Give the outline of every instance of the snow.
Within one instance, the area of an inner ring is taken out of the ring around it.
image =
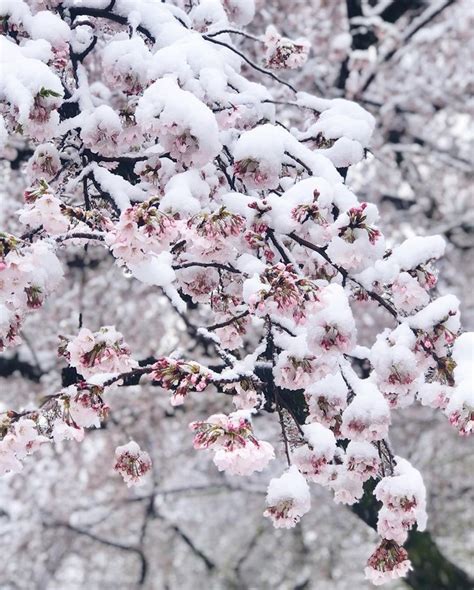
[[[459,328],[459,307],[460,303],[457,297],[453,295],[445,295],[433,301],[420,311],[406,320],[408,324],[411,328],[429,331],[434,327],[441,323],[449,324],[451,331],[457,332]]]
[[[331,374],[314,383],[307,388],[305,393],[316,398],[320,396],[323,396],[329,399],[346,400],[348,388],[340,371],[334,374]]]
[[[336,451],[336,438],[331,430],[320,424],[315,422],[316,423],[310,423],[302,426],[305,438],[311,447],[321,455],[332,458]]]
[[[316,123],[310,127],[307,134],[312,135],[321,132],[327,139],[336,139],[340,137],[346,137],[359,142],[364,147],[368,146],[375,127],[375,118],[367,111],[362,107],[356,103],[345,99],[324,99],[313,96],[303,92],[299,92],[297,96],[297,101],[299,105],[312,109],[321,114]]]
[[[338,168],[342,168],[350,166],[359,162],[364,158],[364,150],[359,142],[353,140],[345,137],[342,137],[336,141],[333,146],[320,151],[327,158]]]
[[[149,285],[156,285],[162,287],[167,287],[172,284],[176,277],[175,272],[172,267],[173,256],[168,252],[165,251],[160,254],[151,256],[146,260],[135,264],[129,263],[129,267],[135,277],[140,281]]]
[[[64,43],[70,40],[71,33],[70,29],[65,21],[60,18],[60,16],[49,11],[40,11],[35,14],[25,21],[24,22],[25,28],[33,39],[43,39],[50,42],[55,45],[61,42]]]
[[[165,186],[164,197],[160,200],[159,210],[172,214],[178,213],[184,215],[193,215],[200,212],[203,205],[209,201],[209,185],[202,178],[200,174],[197,170],[188,170],[186,172],[174,175]]]
[[[257,275],[261,273],[265,270],[265,263],[260,259],[248,253],[244,253],[235,260],[234,266],[243,273],[249,275]]]
[[[268,505],[276,505],[281,501],[287,499],[291,499],[298,503],[305,506],[309,511],[310,503],[310,496],[309,487],[304,477],[295,466],[291,466],[283,475],[278,478],[273,478],[268,486],[267,497],[266,501]]]
[[[23,49],[3,36],[0,39],[0,97],[4,98],[18,109],[17,119],[19,123],[26,123],[33,105],[34,97],[43,89],[51,90],[63,97],[63,90],[61,82],[48,66],[37,59],[24,56]]]
[[[130,197],[138,201],[142,201],[145,195],[144,194],[139,186],[134,186],[120,176],[112,173],[105,168],[100,166],[96,163],[92,163],[91,169],[97,182],[99,183],[103,190],[110,194],[119,209],[123,210],[130,206]]]
[[[415,268],[422,264],[426,264],[429,260],[438,259],[444,255],[446,244],[444,239],[438,235],[425,237],[417,236],[409,238],[393,250],[389,260],[397,263],[401,270],[410,270]]]
[[[474,383],[474,332],[465,332],[458,337],[453,346],[452,356],[456,363],[456,367],[454,369],[454,375],[456,382],[461,382],[465,381],[473,385]]]

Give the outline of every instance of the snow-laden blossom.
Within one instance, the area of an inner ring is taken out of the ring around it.
[[[342,417],[342,413],[347,406],[347,402],[348,388],[340,372],[329,375],[309,386],[305,392],[305,397],[308,407],[310,420],[319,422],[325,426],[334,428],[338,431]]]
[[[81,328],[77,336],[71,339],[63,338],[59,350],[60,355],[65,357],[71,366],[76,368],[78,372],[86,378],[92,375],[102,373],[124,373],[138,366],[137,362],[131,358],[128,346],[124,341],[123,335],[112,326],[103,326],[96,333],[86,328]]]
[[[195,303],[204,303],[208,301],[210,293],[218,287],[219,283],[219,274],[217,270],[212,268],[201,268],[191,267],[189,268],[185,268],[179,272],[177,278],[183,292],[190,296]],[[231,325],[229,329],[233,329]]]
[[[23,467],[22,462],[26,456],[36,452],[42,444],[48,440],[46,437],[41,435],[36,422],[28,417],[21,417],[9,427],[8,425],[6,434],[2,437],[3,424],[0,422],[0,475],[7,473],[20,471]]]
[[[245,220],[242,216],[232,213],[225,207],[222,207],[209,213],[205,212],[191,217],[187,223],[187,228],[184,232],[189,241],[188,257],[220,262],[232,261],[238,251],[240,242],[239,238],[245,227]]]
[[[304,476],[300,472],[296,466],[292,466],[278,478],[273,478],[268,487],[266,499],[267,507],[263,515],[271,519],[275,528],[292,528],[299,522],[302,516],[310,510],[311,503],[309,487]]]
[[[353,207],[339,216],[332,226],[333,237],[327,248],[327,253],[333,262],[352,272],[361,272],[383,256],[384,252],[384,240],[382,234],[374,225],[378,218],[376,206],[363,203],[357,207]]]
[[[247,25],[254,18],[255,12],[255,0],[223,0],[222,5],[230,21],[238,25]]]
[[[342,464],[334,465],[328,473],[328,479],[326,484],[334,493],[334,502],[338,504],[350,505],[350,506],[358,502],[362,497],[364,493],[363,482],[360,478],[354,476],[353,472],[349,471],[346,465]]]
[[[4,233],[0,233],[0,350],[17,343],[20,329],[26,315],[42,306],[47,296],[56,290],[60,284],[63,276],[62,267],[51,245],[41,241],[28,245],[11,235]]]
[[[27,170],[30,179],[34,181],[42,179],[49,181],[58,173],[61,163],[57,147],[52,142],[38,145],[31,157],[28,161]]]
[[[350,441],[346,449],[344,461],[347,471],[363,481],[376,476],[380,466],[380,460],[379,455],[375,446],[367,442]]]
[[[308,321],[307,341],[309,350],[318,355],[326,354],[333,355],[349,352],[353,348],[356,331],[354,319],[348,303],[347,296],[341,286],[336,284],[330,284],[318,293],[320,305],[319,310],[310,317]]]
[[[116,111],[107,105],[101,105],[86,117],[82,123],[81,136],[85,146],[94,152],[106,156],[111,156],[119,151],[119,137],[123,130],[120,118]]]
[[[453,357],[455,364],[453,372],[455,383],[454,391],[450,393],[445,412],[450,422],[459,432],[461,436],[471,435],[474,430],[474,391],[473,387],[474,377],[474,364],[473,360],[474,342],[474,333],[469,332],[461,335],[456,341],[453,347]]]
[[[419,282],[407,272],[404,272],[399,274],[396,280],[392,285],[393,302],[396,308],[400,311],[409,314],[425,306],[429,303],[429,296],[426,290],[420,286]]]
[[[436,381],[429,383],[422,383],[418,389],[417,396],[422,405],[428,406],[437,409],[441,409],[445,410],[452,394],[452,388]]]
[[[365,571],[366,578],[375,585],[381,585],[385,583],[405,576],[412,569],[411,564],[408,558],[408,554],[406,550],[393,541],[383,539],[369,559]]]
[[[344,436],[352,440],[359,441],[366,441],[370,442],[380,440],[387,436],[389,426],[391,422],[390,411],[388,403],[374,384],[366,380],[359,380],[355,395],[350,403],[343,413],[341,431]]]
[[[304,333],[296,337],[292,337],[285,333],[276,335],[275,342],[282,351],[277,357],[273,372],[276,384],[281,387],[292,390],[305,389],[317,384],[329,374],[336,370],[337,366],[334,357],[324,356],[317,357],[309,351]]]
[[[19,218],[20,222],[33,228],[37,228],[41,226],[44,230],[52,235],[64,233],[69,229],[69,221],[62,211],[60,200],[52,194],[46,193],[34,201],[34,203],[27,205],[21,210]]]
[[[298,324],[304,322],[307,314],[311,309],[312,304],[318,300],[318,288],[313,282],[299,276],[293,269],[291,265],[280,264],[270,267],[259,277],[248,279],[244,285],[244,297],[254,312],[260,315],[274,314],[292,318]]]
[[[144,131],[160,137],[160,142],[166,151],[184,166],[203,166],[213,159],[218,153],[220,146],[218,134],[218,126],[213,112],[191,92],[181,89],[175,80],[167,77],[156,80],[147,88],[139,99],[135,114],[137,121]]]
[[[142,450],[138,444],[133,440],[128,443],[117,447],[115,451],[115,457],[114,470],[120,473],[128,487],[135,486],[142,486],[145,482],[144,477],[150,470],[152,466],[151,458],[147,452]]]
[[[427,517],[426,510],[426,492],[421,475],[408,461],[397,457],[394,475],[384,477],[377,485],[374,491],[376,498],[382,502],[383,506],[379,514],[378,525],[378,532],[383,538],[393,540],[400,544],[404,543],[408,535],[408,531],[416,524],[419,531],[423,531],[426,526]]]
[[[464,383],[460,385],[456,388],[447,405],[446,409],[446,413],[452,426],[456,428],[461,436],[467,436],[474,432],[474,392],[472,388],[472,380],[470,384]]]
[[[264,38],[266,53],[265,59],[267,67],[274,69],[293,69],[301,67],[306,61],[308,57],[310,46],[306,40],[302,39],[293,41],[278,34],[277,30],[273,26],[269,26],[266,31],[265,38]]]
[[[105,47],[102,56],[102,60],[103,70],[105,74],[105,81],[109,84],[111,88],[119,88],[127,94],[138,94],[145,88],[147,81],[147,70],[150,62],[151,54],[142,38],[138,34],[130,38],[123,38],[117,34]]]
[[[105,403],[103,399],[103,388],[93,385],[89,385],[83,381],[75,385],[69,386],[61,397],[62,404],[64,409],[63,420],[83,428],[100,427],[102,421],[107,416],[109,408]]]
[[[393,331],[386,331],[378,336],[376,341],[372,348],[370,358],[375,371],[375,379],[380,390],[388,401],[391,408],[403,408],[413,403],[420,375],[423,369],[418,360],[414,350],[416,342],[416,336],[403,324]]]
[[[105,240],[113,254],[121,263],[139,263],[146,259],[152,254],[159,254],[168,248],[170,244],[177,236],[177,231],[175,221],[172,217],[158,210],[159,203],[157,199],[150,200],[125,209],[121,214],[119,220],[107,234]]]
[[[310,480],[318,481],[318,478],[325,469],[327,465],[334,457],[336,450],[336,439],[332,431],[321,424],[315,423],[312,423],[302,426],[303,433],[306,443],[298,446],[291,452],[292,461],[303,475]]]
[[[246,411],[238,411],[228,415],[222,414],[211,415],[206,421],[192,422],[189,427],[196,433],[194,439],[194,447],[198,449],[211,449],[215,451],[213,461],[220,471],[225,471],[232,475],[249,475],[256,471],[262,471],[274,457],[273,447],[267,442],[256,438],[249,418],[250,414]]]
[[[415,331],[418,336],[417,348],[421,356],[425,356],[431,352],[435,352],[439,356],[444,357],[453,344],[460,329],[460,316],[459,309],[460,301],[454,296],[450,295],[446,295],[432,301],[424,308],[408,318],[405,322]]]

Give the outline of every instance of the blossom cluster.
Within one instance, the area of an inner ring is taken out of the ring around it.
[[[44,242],[36,242],[29,244],[8,233],[0,232],[0,350],[15,345],[18,341],[18,336],[25,318],[30,311],[40,308],[43,304],[47,296],[54,292],[60,284],[63,276],[63,270],[52,246]]]
[[[90,377],[95,374],[106,373],[124,373],[138,366],[137,362],[130,356],[130,351],[124,340],[123,335],[112,326],[105,326],[95,333],[86,328],[81,328],[77,336],[71,339],[62,337],[58,351],[79,374],[86,378]]]
[[[194,439],[194,449],[212,449],[214,453],[213,461],[219,470],[234,475],[246,476],[258,471],[262,471],[274,457],[274,450],[270,443],[257,439],[254,435],[248,412],[240,410],[228,415],[220,414],[212,415],[204,421],[190,423],[190,428],[196,433]]]
[[[38,451],[42,444],[49,442],[58,443],[65,440],[74,440],[79,443],[84,439],[84,428],[99,428],[107,416],[109,409],[103,398],[104,391],[102,387],[80,381],[47,398],[43,405],[37,410],[26,411],[19,414],[11,411],[0,415],[0,474],[20,472],[23,467],[22,461],[29,455]]]

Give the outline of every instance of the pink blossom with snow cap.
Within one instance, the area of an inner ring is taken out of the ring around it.
[[[311,504],[309,487],[304,476],[300,472],[297,467],[293,465],[287,469],[285,473],[278,478],[271,479],[267,491],[266,501],[267,507],[263,514],[267,517],[271,519],[275,528],[292,528],[300,521],[301,517],[310,510]]]
[[[259,440],[255,437],[250,419],[250,412],[241,410],[228,415],[222,414],[211,415],[206,421],[194,422],[190,424],[191,430],[195,431],[194,447],[198,449],[206,449],[210,448],[215,451],[213,460],[220,471],[225,471],[232,475],[249,475],[256,471],[262,471],[274,457],[274,449],[268,442]]]
[[[114,470],[120,473],[128,487],[135,486],[140,486],[145,483],[144,476],[151,470],[152,464],[149,454],[145,451],[141,450],[139,445],[133,440],[128,443],[117,447],[115,451],[115,457]]]
[[[366,578],[375,585],[381,585],[387,582],[404,577],[412,569],[411,564],[408,558],[408,554],[406,550],[393,541],[383,539],[369,559],[365,571]]]
[[[370,442],[380,440],[387,436],[391,419],[389,405],[374,383],[367,380],[358,380],[355,390],[355,396],[343,413],[341,431],[346,438],[357,441],[366,441]]]
[[[103,326],[97,332],[93,332],[86,328],[81,328],[77,336],[69,340],[64,338],[59,350],[59,354],[65,357],[71,366],[75,367],[80,374],[86,378],[95,374],[106,373],[125,373],[138,366],[137,362],[131,358],[129,349],[121,333],[115,330],[115,326]]]

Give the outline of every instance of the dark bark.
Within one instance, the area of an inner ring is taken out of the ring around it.
[[[352,37],[352,49],[361,50],[369,49],[368,48],[377,42],[377,38],[374,32],[370,29],[362,26],[358,24],[354,24],[351,20],[357,17],[364,17],[361,0],[346,0],[347,12],[349,23],[350,32]]]
[[[20,359],[17,353],[13,356],[8,358],[0,357],[0,377],[4,377],[6,378],[18,372],[24,378],[34,382],[38,383],[43,373],[40,367]]]
[[[394,0],[383,9],[379,16],[386,22],[394,23],[400,18],[408,11],[415,11],[419,12],[427,3],[423,0]]]
[[[413,571],[409,573],[406,581],[409,586],[417,590],[431,590],[436,588],[436,590],[474,590],[474,580],[470,579],[466,573],[450,561],[442,554],[431,535],[428,531],[422,532],[416,531],[412,531],[405,546],[408,552],[413,565]]]

